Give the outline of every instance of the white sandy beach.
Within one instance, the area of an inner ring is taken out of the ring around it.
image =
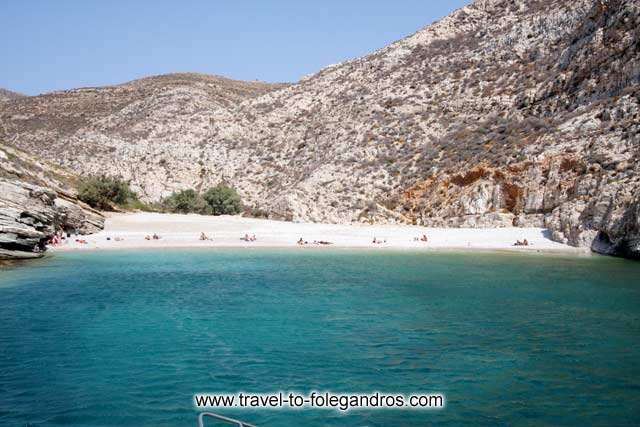
[[[97,234],[76,237],[87,241],[86,245],[76,242],[74,236],[68,241],[50,249],[57,250],[82,250],[148,248],[205,248],[228,247],[282,247],[317,248],[335,247],[348,248],[442,249],[540,251],[584,252],[585,251],[555,242],[546,237],[545,229],[535,228],[495,228],[489,229],[435,228],[401,225],[345,225],[297,223],[228,216],[209,216],[147,213],[128,214],[110,214],[106,221],[105,229]],[[528,239],[530,247],[515,247],[513,242]],[[246,242],[240,239],[246,234],[255,235],[258,241]],[[161,240],[145,240],[145,236],[155,234],[161,236]],[[428,235],[428,243],[413,240],[418,236]],[[332,242],[331,246],[315,245],[315,240]],[[213,240],[199,241],[201,231]],[[301,237],[310,244],[302,246],[296,243]],[[372,243],[374,237],[387,243],[376,244]]]

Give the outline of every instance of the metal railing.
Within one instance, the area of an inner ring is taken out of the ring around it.
[[[256,427],[255,425],[238,420],[227,417],[217,414],[210,412],[201,412],[198,417],[198,427],[204,427],[204,417],[211,417],[225,422],[230,424],[234,424],[240,427]]]

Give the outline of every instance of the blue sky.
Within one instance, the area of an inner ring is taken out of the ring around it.
[[[327,65],[365,54],[411,34],[430,23],[467,4],[470,0],[446,0],[438,1],[416,0],[325,0],[313,2],[304,0],[168,1],[32,0],[1,0],[0,5],[0,56],[2,63],[0,70],[0,87],[32,95],[61,89],[122,83],[140,77],[164,73],[189,71],[221,75],[242,80],[294,81]]]

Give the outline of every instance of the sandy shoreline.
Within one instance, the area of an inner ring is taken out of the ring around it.
[[[493,250],[585,253],[585,249],[579,249],[555,242],[549,239],[545,230],[538,228],[506,228],[484,229],[432,228],[401,225],[347,225],[296,223],[229,216],[213,217],[209,216],[145,213],[111,214],[107,219],[104,230],[99,233],[77,238],[86,240],[86,244],[76,243],[74,239],[52,248],[53,251],[161,248],[299,248],[400,249],[425,250],[431,249],[470,250]],[[257,242],[246,242],[240,239],[246,234],[257,236]],[[515,247],[513,242],[528,239],[530,247]],[[161,240],[145,240],[145,236],[155,234],[162,236]],[[429,242],[414,241],[414,237],[428,235]],[[317,245],[313,241],[328,241],[334,243],[329,246]],[[202,231],[213,240],[205,241],[199,240]],[[301,237],[310,244],[301,246],[296,243]],[[374,237],[387,243],[377,244],[372,243]]]

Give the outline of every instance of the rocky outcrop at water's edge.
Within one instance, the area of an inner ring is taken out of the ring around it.
[[[47,240],[57,231],[76,231],[81,234],[87,234],[96,232],[103,228],[104,220],[103,215],[71,197],[46,188],[16,180],[2,179],[0,181],[0,259],[27,259],[42,256]]]

